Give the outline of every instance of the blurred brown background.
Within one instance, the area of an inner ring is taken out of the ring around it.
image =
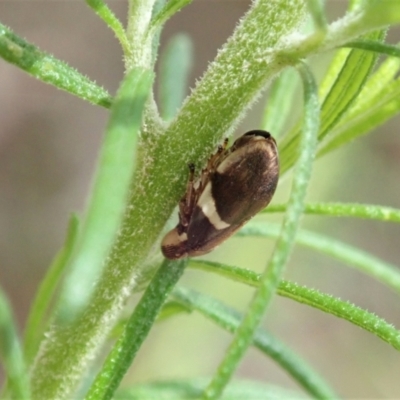
[[[36,80],[0,59],[0,284],[11,299],[21,331],[35,291],[47,267],[63,240],[68,217],[72,211],[82,211],[93,171],[108,112]],[[319,370],[344,398],[400,398],[399,380],[400,354],[378,339],[348,323],[286,299],[276,298],[268,314],[265,325]],[[123,73],[120,48],[112,33],[94,13],[80,0],[52,0],[10,1],[0,0],[0,21],[9,26],[18,34],[73,66],[115,94]],[[400,141],[397,129],[400,119],[396,118],[367,137],[317,162],[309,199],[315,201],[342,201],[371,203],[400,207]],[[154,379],[205,376],[213,373],[230,339],[229,335],[195,314],[189,317],[183,316],[159,325],[152,331],[127,379],[138,382]],[[324,256],[297,248],[285,277],[346,299],[381,316],[400,328],[400,299],[386,288],[360,273]],[[193,38],[195,49],[195,59],[191,82],[200,77],[251,2],[242,0],[195,0],[192,4],[169,21],[162,35],[162,48],[173,33],[186,32]],[[344,219],[337,220],[307,217],[304,225],[359,247],[400,266],[399,225]],[[232,263],[260,271],[265,264],[270,243],[263,240],[244,240],[238,249],[238,239],[233,238],[211,255],[213,259],[223,258]],[[183,282],[217,296],[240,309],[244,308],[252,292],[236,284],[194,271],[187,271]],[[237,373],[242,377],[296,388],[295,384],[273,363],[251,350]],[[262,100],[253,109],[240,128],[240,132],[258,127],[263,106]],[[341,16],[348,2],[330,0],[327,5],[331,21]],[[126,13],[126,1],[109,1],[110,6],[124,22]],[[311,61],[321,76],[331,54]],[[277,201],[285,201],[288,185],[285,181],[278,190]],[[388,38],[393,44],[399,40],[400,32],[397,28]]]

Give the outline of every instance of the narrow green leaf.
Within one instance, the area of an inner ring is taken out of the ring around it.
[[[350,49],[341,49],[337,51],[332,61],[329,66],[324,78],[319,87],[319,97],[321,102],[323,102],[331,90],[335,83],[343,68],[350,53]],[[281,155],[281,159],[285,157],[284,152],[285,154],[284,147],[292,145],[291,149],[287,153],[291,156],[296,156],[293,152],[297,146],[298,138],[297,136],[300,134],[301,125],[299,121],[294,127],[285,137],[279,147]],[[287,171],[283,169],[281,164],[281,173]],[[287,169],[290,167],[286,167]]]
[[[305,304],[348,321],[349,322],[356,325],[380,338],[400,351],[400,331],[394,328],[393,326],[377,316],[350,303],[336,298],[330,295],[322,293],[317,290],[298,285],[288,281],[282,280],[278,286],[277,293],[282,296],[289,298],[300,303]],[[260,275],[251,270],[244,269],[213,262],[195,261],[191,260],[190,265],[192,267],[210,272],[216,273],[227,278],[253,286],[258,288],[260,280]]]
[[[400,331],[396,329],[390,324],[381,318],[350,303],[338,299],[332,296],[321,293],[316,290],[298,286],[298,285],[288,282],[282,282],[279,290],[279,294],[297,301],[311,306],[346,320],[375,335],[392,346],[397,350],[400,350]]]
[[[191,379],[167,381],[155,382],[144,384],[139,384],[116,393],[115,400],[197,400],[201,394],[206,383],[204,378]],[[298,392],[270,384],[266,385],[256,381],[243,380],[245,381],[236,380],[227,387],[225,392],[220,398],[220,400],[242,400],[246,399],[253,400],[281,400],[285,399],[298,400],[306,400],[311,398]]]
[[[319,115],[320,111],[316,84],[309,68],[304,64],[300,64],[299,69],[304,88],[304,125],[299,149],[300,153],[294,174],[293,182],[288,205],[288,209],[283,222],[282,229],[270,261],[260,280],[260,286],[248,307],[248,311],[239,326],[223,360],[220,364],[216,374],[204,393],[204,399],[217,399],[227,384],[252,341],[256,330],[280,280],[285,265],[294,244],[301,217],[308,184],[310,178],[317,142],[317,138],[319,127]]]
[[[224,277],[234,281],[240,283],[256,287],[259,286],[260,280],[260,275],[250,269],[241,268],[216,262],[206,260],[190,259],[188,267],[191,268],[217,274]]]
[[[117,17],[105,3],[103,0],[86,0],[86,2],[106,24],[114,33],[118,39],[124,51],[125,55],[129,55],[130,51],[130,46],[126,36],[125,31],[121,23]]]
[[[324,139],[338,123],[356,99],[365,83],[376,61],[376,54],[358,50],[353,50],[347,56],[344,61],[345,52],[341,52],[339,57],[335,59],[332,69],[328,71],[328,75],[325,82],[322,90],[323,94],[326,93],[321,110],[321,125],[318,137],[319,141]],[[299,143],[299,134],[297,125],[293,132],[286,137],[280,146],[281,160],[282,158],[281,171],[285,172],[293,166],[297,156],[297,150]],[[380,31],[369,34],[367,38],[376,39],[380,39],[384,37],[384,32]],[[337,74],[336,79],[332,83],[333,77],[333,72]],[[338,69],[343,62],[343,65],[338,73]]]
[[[312,396],[318,399],[336,399],[337,397],[327,383],[302,359],[285,345],[272,335],[260,328],[255,331],[253,341],[253,345],[271,358],[276,362],[290,375],[296,380],[298,384]],[[173,298],[187,308],[193,309],[199,312],[229,332],[234,333],[237,329],[243,317],[239,312],[214,298],[186,288],[179,287],[174,290],[172,296]]]
[[[370,51],[378,53],[396,57],[400,57],[400,47],[389,44],[371,40],[357,40],[346,43],[343,47],[353,48]]]
[[[114,345],[89,391],[85,399],[88,400],[104,400],[113,398],[114,393],[133,360],[142,343],[148,334],[160,310],[168,295],[182,274],[186,265],[186,260],[176,261],[165,260],[161,266],[147,288],[126,325],[124,332]]]
[[[70,398],[88,364],[92,359],[85,356],[86,352],[98,347],[100,339],[90,336],[91,323],[97,322],[93,316],[80,312],[91,296],[107,255],[115,239],[126,205],[130,182],[135,164],[135,147],[143,109],[153,78],[150,72],[137,69],[129,72],[123,82],[112,110],[100,158],[92,195],[82,225],[72,257],[68,264],[69,272],[58,303],[58,320],[62,325],[53,324],[44,341],[31,373],[32,391],[35,398],[52,398],[63,399]],[[108,314],[108,318],[103,318],[100,322],[103,330],[111,330],[114,323],[113,315]],[[103,303],[108,304],[109,294],[102,297]],[[79,327],[79,335],[71,338]],[[74,323],[67,324],[72,318]],[[52,371],[50,377],[47,371]],[[68,354],[64,351],[68,347]]]
[[[0,287],[0,358],[3,365],[7,380],[7,392],[11,399],[19,400],[23,399],[29,400],[31,396],[30,395],[27,372],[23,357],[21,346],[11,309],[7,298],[2,289]]]
[[[164,120],[169,121],[173,119],[182,103],[188,91],[188,79],[192,68],[193,56],[193,45],[191,40],[186,34],[177,34],[169,41],[165,50],[161,57],[160,64],[160,71],[159,86],[161,114]]]
[[[344,112],[349,108],[349,106],[360,92],[376,61],[376,55],[367,52],[355,50],[351,52],[347,58],[344,66],[334,85],[331,89],[322,106],[321,121],[321,130],[319,136],[320,139],[324,138],[341,117]],[[381,37],[383,33],[379,32],[380,33],[369,36]]]
[[[306,214],[340,217],[353,217],[378,220],[392,222],[400,222],[400,209],[382,206],[353,203],[309,203],[305,205],[304,212]],[[276,205],[271,205],[262,211],[266,213],[275,212],[284,212],[287,206],[284,204],[280,204]]]
[[[322,81],[319,88],[319,94],[321,101],[324,101],[327,96],[331,90],[335,83],[342,70],[351,51],[352,50],[346,49],[339,49],[334,56]]]
[[[47,312],[66,266],[71,256],[78,235],[79,221],[77,216],[73,215],[70,219],[66,238],[64,246],[57,255],[51,265],[37,292],[31,307],[25,330],[24,347],[24,351],[25,359],[28,365],[32,362],[37,352],[40,340],[43,335],[43,330],[45,326],[45,320]]]
[[[349,245],[333,238],[318,234],[305,230],[301,230],[297,237],[297,243],[331,256],[342,261],[348,265],[354,267],[371,276],[395,291],[400,295],[400,275],[399,268],[378,258],[367,252]],[[262,224],[251,222],[242,228],[238,235],[249,236],[279,237],[279,225],[271,224]]]
[[[400,113],[400,101],[394,99],[379,110],[375,110],[375,112],[365,115],[361,118],[354,121],[350,121],[337,130],[337,134],[335,138],[330,141],[324,146],[321,149],[318,153],[319,157],[331,152],[360,136],[367,134]]]
[[[339,50],[335,55],[331,63],[322,83],[321,82],[319,93],[321,100],[325,99],[326,96],[333,85],[343,66],[346,61],[348,54],[349,56],[350,51],[346,50]],[[350,0],[347,9],[347,16],[353,12],[362,5],[362,0]]]
[[[163,25],[166,21],[183,8],[192,2],[192,0],[169,0],[164,6],[153,18],[150,25],[150,29],[153,31],[157,29]]]
[[[359,96],[344,117],[330,134],[330,140],[322,146],[319,152],[319,157],[343,145],[359,136],[367,133],[398,113],[400,109],[399,95],[400,91],[400,85],[399,81],[393,81],[399,70],[400,66],[400,58],[396,58],[390,57],[384,62],[365,84]]]
[[[400,103],[399,99],[400,91],[400,80],[393,80],[400,68],[400,58],[389,58],[384,62],[368,81],[361,92],[359,96],[344,118],[330,134],[331,139],[320,148],[319,152],[319,156],[323,155],[339,147],[356,138],[369,132],[392,117],[400,112]]]
[[[384,98],[394,90],[390,87],[394,85],[394,80],[399,72],[400,66],[400,58],[388,57],[370,77],[364,86],[358,97],[345,116],[345,118],[339,123],[339,127],[347,121],[352,119],[365,112],[371,108],[376,106],[376,104],[382,104],[382,98]],[[333,132],[332,136],[334,136]]]
[[[114,241],[125,210],[130,184],[136,164],[135,150],[138,134],[141,124],[143,111],[153,79],[152,73],[141,69],[134,69],[129,72],[123,82],[113,105],[103,147],[88,209],[85,217],[77,246],[70,264],[71,271],[66,281],[62,295],[58,317],[62,321],[72,321],[87,303],[91,295],[93,284],[99,276],[105,259]]]
[[[112,102],[112,98],[106,91],[65,63],[44,52],[40,51],[37,47],[27,42],[13,33],[10,29],[0,23],[0,56],[8,62],[15,65],[43,82],[51,84],[76,96],[97,105],[109,108]]]
[[[357,115],[345,121],[332,132],[333,138],[324,145],[318,152],[318,156],[322,156],[338,148],[354,139],[370,132],[391,118],[400,113],[400,80],[396,80],[387,86],[382,95],[369,109],[365,107],[361,110],[357,112]]]
[[[376,55],[367,52],[354,50],[350,52],[341,70],[339,75],[332,86],[323,103],[321,116],[322,120],[321,129],[319,136],[321,139],[325,137],[333,125],[335,125],[342,115],[359,94],[375,64],[376,60]],[[368,35],[367,38],[382,40],[385,36],[385,31],[378,31]]]
[[[272,84],[266,104],[261,129],[271,132],[274,137],[278,138],[281,134],[291,110],[294,99],[294,95],[297,84],[298,77],[293,69],[286,69],[281,74]]]

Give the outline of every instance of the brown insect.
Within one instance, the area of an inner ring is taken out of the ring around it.
[[[260,130],[254,130],[246,133],[235,141],[231,147],[227,149],[227,140],[219,146],[217,152],[211,156],[199,179],[195,181],[195,168],[193,164],[189,164],[189,177],[186,192],[179,202],[179,224],[164,236],[161,247],[164,256],[169,259],[178,259],[206,254],[232,235],[257,213],[268,205],[275,191],[279,176],[279,163],[276,143],[270,133]]]

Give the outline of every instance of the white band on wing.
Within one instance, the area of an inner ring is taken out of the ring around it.
[[[211,182],[208,182],[199,199],[197,205],[202,211],[209,221],[217,230],[221,230],[226,228],[231,225],[222,220],[219,215],[216,209],[215,202],[211,192]]]

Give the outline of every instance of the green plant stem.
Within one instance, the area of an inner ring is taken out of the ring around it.
[[[100,372],[97,376],[86,397],[86,400],[106,400],[111,399],[113,395],[124,375],[130,366],[136,354],[151,328],[160,310],[168,295],[182,274],[186,265],[186,260],[176,261],[165,260],[150,283],[127,323],[124,331],[113,347],[104,364]]]
[[[229,347],[226,354],[209,386],[205,390],[204,399],[218,399],[253,339],[254,334],[276,289],[293,246],[303,210],[303,206],[310,177],[317,143],[317,136],[319,128],[319,106],[317,88],[313,77],[307,65],[303,64],[298,68],[304,84],[304,97],[305,105],[303,130],[300,145],[300,156],[295,170],[291,193],[288,203],[288,209],[283,222],[281,234],[277,242],[270,261],[260,280],[260,285],[249,306],[248,311],[235,333],[233,341]]]
[[[140,0],[128,0],[128,20],[126,32],[128,43],[132,44],[130,53],[125,57],[125,66],[128,71],[135,67],[150,69],[153,63],[153,48],[152,44],[153,38],[152,34],[148,34],[153,14],[153,7],[157,0],[148,0],[144,1]]]

